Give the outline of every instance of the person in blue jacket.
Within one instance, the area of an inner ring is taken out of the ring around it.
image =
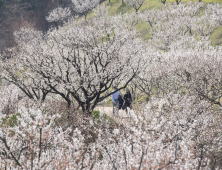
[[[114,86],[114,91],[117,91],[110,96],[112,96],[113,110],[113,114],[115,114],[114,111],[116,106],[117,110],[117,113],[116,113],[118,117],[119,111],[119,102],[118,98],[120,94],[120,92],[115,90],[117,90],[117,88],[118,87]]]

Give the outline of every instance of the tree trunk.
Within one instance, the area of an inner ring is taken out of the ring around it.
[[[88,106],[86,103],[82,103],[84,104],[81,104],[82,110],[83,113],[87,115],[90,115],[92,111],[89,104]]]
[[[136,9],[136,15],[138,13],[138,9]]]
[[[69,119],[71,115],[71,110],[70,112],[71,105],[71,101],[67,101],[67,112],[68,116],[67,119]]]
[[[166,1],[167,0],[161,0],[161,1],[165,6]]]

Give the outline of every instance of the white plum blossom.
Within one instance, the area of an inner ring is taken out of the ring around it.
[[[62,21],[71,15],[71,11],[70,8],[65,8],[59,7],[54,9],[53,9],[46,18],[47,21],[50,22],[57,22],[57,21],[61,22]]]

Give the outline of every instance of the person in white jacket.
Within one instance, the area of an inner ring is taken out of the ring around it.
[[[117,88],[115,85],[114,90],[115,91],[117,91],[110,96],[112,96],[113,110],[113,114],[115,114],[114,111],[116,106],[117,113],[116,111],[117,116],[116,114],[117,117],[119,113],[119,102],[118,97],[120,94],[120,92],[115,90],[117,90]]]

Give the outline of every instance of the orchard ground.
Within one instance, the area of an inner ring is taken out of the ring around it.
[[[113,113],[113,107],[103,106],[98,106],[93,110],[97,110],[101,112],[101,111],[111,117],[115,119],[115,120],[118,119],[116,120],[121,119],[126,119],[130,118],[130,116],[126,114],[126,111],[121,109],[120,111],[119,109],[119,117],[114,116]],[[133,110],[130,110],[130,112],[133,112]]]

